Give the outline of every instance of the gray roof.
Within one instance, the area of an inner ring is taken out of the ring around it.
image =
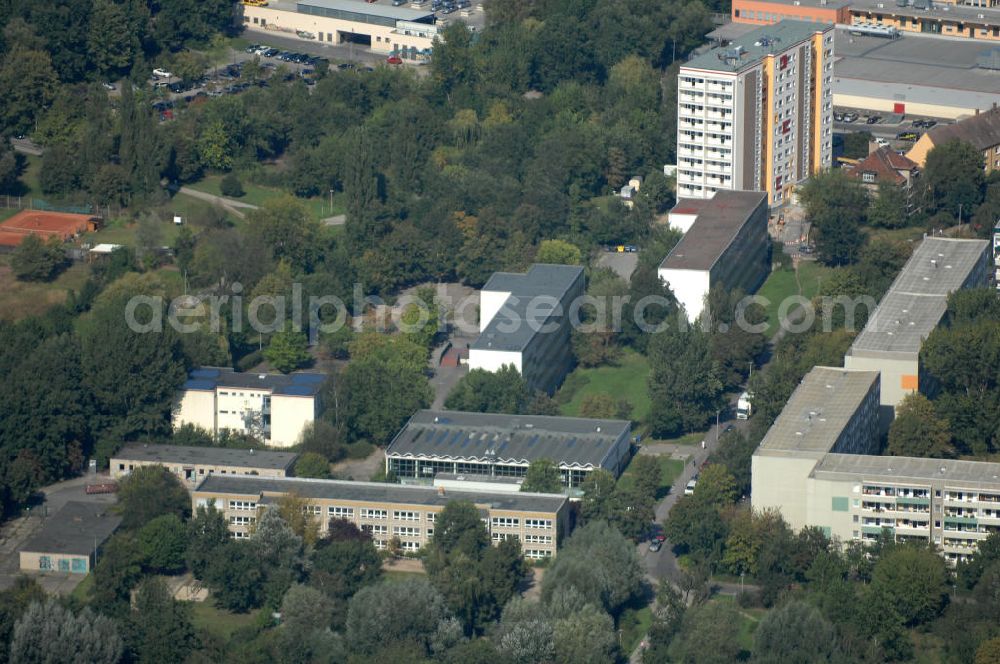
[[[443,491],[438,487],[369,482],[291,478],[263,478],[247,476],[229,476],[213,475],[204,479],[195,491],[203,492],[260,496],[265,493],[274,494],[293,493],[305,499],[347,500],[374,503],[401,503],[434,506],[444,506],[455,500],[468,500],[479,505],[487,505],[495,509],[553,513],[557,512],[568,499],[560,495],[519,492],[500,492],[496,493],[450,489]]]
[[[894,1],[878,0],[855,0],[850,7],[850,12],[853,17],[865,13],[877,14],[887,17],[898,17],[933,18],[963,22],[968,22],[978,25],[1000,25],[1000,12],[994,9],[939,2],[934,2],[927,0],[927,4],[931,5],[931,9],[919,9],[913,6],[899,7]]]
[[[776,24],[765,26],[734,39],[728,47],[715,48],[684,63],[681,67],[724,72],[737,72],[755,66],[767,56],[785,51],[816,33],[832,28],[832,24],[813,23],[804,21],[784,20]],[[742,47],[742,55],[735,61],[726,60],[726,54],[736,47]]]
[[[938,145],[957,140],[969,143],[979,150],[986,150],[1000,145],[1000,108],[991,108],[980,114],[963,120],[955,124],[936,127],[928,132],[933,144]],[[991,72],[995,77],[997,72]]]
[[[533,264],[526,274],[499,272],[494,274],[483,287],[482,291],[507,292],[511,294],[502,309],[503,315],[497,314],[474,342],[470,345],[470,349],[510,351],[522,351],[541,330],[550,317],[552,297],[561,302],[569,290],[584,276],[583,267],[551,264]],[[512,324],[512,320],[518,323],[513,331],[507,330]]]
[[[527,464],[537,459],[549,459],[563,467],[592,468],[601,467],[619,439],[630,431],[630,421],[546,416],[532,416],[422,410],[414,414],[385,451],[387,456],[398,457],[479,462],[488,462],[487,450],[494,449],[497,463]]]
[[[407,21],[418,21],[434,15],[432,11],[418,10],[407,7],[395,7],[388,3],[368,3],[357,0],[296,0],[296,10],[302,12],[302,6],[310,6],[330,10],[355,13],[372,16]]]
[[[879,380],[879,373],[874,371],[857,371],[838,368],[816,366],[804,377],[767,433],[759,447],[758,452],[775,452],[783,454],[794,451],[814,458],[826,453],[832,448],[874,384]]]
[[[290,374],[257,373],[253,372],[241,373],[227,368],[209,367],[199,367],[191,371],[182,389],[212,391],[221,388],[268,390],[275,394],[291,396],[315,396],[320,390],[326,378],[326,374],[315,372],[298,372]]]
[[[216,447],[203,447],[134,443],[126,445],[111,457],[117,460],[148,462],[167,464],[249,467],[280,470],[290,468],[297,457],[298,453]]]
[[[108,512],[109,504],[69,501],[58,512],[44,521],[41,527],[19,550],[26,552],[48,554],[73,554],[85,556],[93,553],[95,547],[103,543],[123,520],[120,516]]]
[[[934,237],[926,237],[913,253],[861,333],[854,342],[849,352],[853,356],[880,355],[890,353],[916,355],[923,342],[939,323],[946,309],[948,294],[962,287],[987,250],[989,242],[982,240],[968,240]]]
[[[695,214],[696,218],[692,226],[661,263],[660,269],[708,270],[713,267],[758,208],[766,205],[766,192],[723,190],[717,192],[712,199],[680,199],[671,212],[679,214]]]
[[[1000,463],[974,461],[848,454],[828,454],[814,467],[812,475],[819,479],[855,480],[898,482],[911,481],[927,483],[932,482],[954,486],[988,486],[994,489],[1000,487]]]
[[[952,106],[964,109],[989,109],[1000,97],[1000,77],[997,72],[977,68],[978,57],[992,47],[979,40],[948,40],[946,49],[941,39],[907,32],[904,38],[892,40],[882,38],[851,36],[847,30],[837,29],[835,36],[835,58],[833,89],[836,95],[863,96],[905,102]]]

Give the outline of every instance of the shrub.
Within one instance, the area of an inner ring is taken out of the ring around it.
[[[224,196],[237,198],[243,196],[245,192],[239,179],[234,173],[229,173],[220,181],[220,191]]]

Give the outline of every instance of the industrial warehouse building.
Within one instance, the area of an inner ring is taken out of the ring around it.
[[[770,256],[771,242],[767,231],[768,217],[767,196],[764,192],[719,191],[710,199],[688,199],[679,201],[667,216],[670,224],[686,233],[659,266],[658,277],[668,284],[678,301],[684,308],[690,321],[697,319],[704,308],[705,298],[713,286],[720,284],[728,291],[739,289],[746,293],[754,293],[770,272]]]
[[[274,374],[240,373],[226,368],[203,367],[192,370],[177,398],[177,407],[174,417],[174,428],[187,424],[198,426],[217,436],[224,430],[251,433],[272,447],[289,447],[297,442],[304,428],[316,418],[320,411],[319,392],[326,378],[325,374],[303,372],[286,375]]]
[[[951,564],[971,556],[978,543],[1000,528],[1000,464],[992,463],[873,455],[878,445],[878,421],[879,383],[877,372],[817,367],[804,378],[752,457],[752,508],[778,510],[793,529],[814,526],[839,541],[875,541],[885,532],[896,541],[934,544]]]
[[[524,555],[531,558],[554,557],[559,542],[571,529],[569,503],[565,496],[551,494],[463,491],[425,486],[410,486],[382,483],[286,478],[260,478],[215,475],[205,479],[195,490],[193,496],[194,509],[213,504],[224,513],[231,532],[235,538],[247,537],[257,518],[258,510],[273,505],[283,496],[293,495],[306,502],[306,512],[318,519],[321,536],[326,533],[331,519],[345,519],[371,535],[376,547],[384,550],[395,537],[404,551],[417,551],[428,543],[433,536],[436,515],[451,501],[466,500],[477,506],[494,543],[510,538],[520,539]]]
[[[40,529],[19,549],[20,571],[57,572],[79,574],[88,574],[95,563],[95,558],[101,546],[115,530],[122,520],[120,516],[110,513],[106,504],[70,501],[52,516],[45,520]]]
[[[481,369],[494,372],[507,365],[515,367],[524,378],[529,390],[553,393],[573,367],[573,357],[570,343],[572,304],[585,293],[585,277],[583,267],[534,263],[526,274],[498,272],[492,275],[480,292],[480,335],[469,347],[468,365],[470,369]]]
[[[363,2],[359,0],[301,0],[297,2],[282,0],[272,0],[265,6],[240,5],[242,25],[250,30],[264,30],[294,34],[302,38],[333,45],[355,43],[379,53],[396,53],[406,59],[422,59],[429,55],[439,30],[433,11]]]
[[[932,0],[914,0],[907,2],[876,0],[853,0],[849,6],[850,23],[892,27],[903,33],[919,33],[923,36],[929,35],[962,38],[987,42],[1000,40],[1000,11],[993,7],[975,6],[982,4],[982,0],[974,0],[970,2],[936,2]],[[939,41],[938,48],[947,49]]]
[[[214,474],[247,475],[266,477],[283,477],[291,474],[298,453],[247,449],[131,443],[126,445],[110,458],[110,476],[116,480],[128,476],[135,468],[154,465],[161,465],[174,474],[190,488],[206,477]]]
[[[421,410],[414,414],[386,450],[386,470],[393,472],[403,481],[431,481],[439,473],[475,476],[524,477],[532,460],[549,459],[559,466],[566,487],[578,487],[590,472],[599,468],[619,476],[629,461],[631,448],[631,424],[627,421],[548,416],[529,416],[449,411]]]
[[[728,46],[711,49],[682,65],[678,74],[677,198],[709,198],[718,190],[766,190],[770,206],[784,203],[797,184],[832,164],[833,101],[832,90],[834,47],[833,25],[788,20],[756,29],[734,39]]]
[[[919,354],[923,342],[938,325],[946,312],[948,295],[957,290],[986,285],[989,272],[989,241],[926,237],[907,262],[849,350],[843,362],[846,368],[881,372],[881,429],[886,431],[891,423],[895,408],[907,394],[917,391],[927,392],[930,387],[921,372]]]

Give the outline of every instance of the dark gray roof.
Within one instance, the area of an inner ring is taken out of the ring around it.
[[[753,191],[720,190],[710,199],[681,199],[670,212],[678,214],[695,214],[696,218],[692,226],[661,263],[660,269],[708,270],[713,267],[757,209],[766,204],[766,193]]]
[[[217,388],[225,388],[269,390],[275,394],[295,396],[314,396],[319,392],[326,378],[326,374],[313,372],[300,372],[289,374],[255,373],[240,373],[227,368],[207,367],[199,367],[190,372],[188,381],[184,384],[183,389],[213,391]]]
[[[271,469],[289,469],[297,457],[297,453],[215,447],[203,447],[134,443],[125,446],[111,457],[115,459],[170,464],[248,467]]]
[[[497,463],[527,464],[538,459],[549,459],[564,467],[593,468],[601,467],[618,440],[631,429],[628,421],[546,416],[533,416],[423,410],[414,414],[385,451],[387,456],[462,461],[488,462],[487,450],[494,450]]]
[[[737,72],[756,65],[767,56],[785,51],[816,33],[833,28],[832,24],[816,23],[792,20],[783,20],[776,24],[761,26],[756,30],[735,38],[729,46],[716,48],[698,56],[683,64],[682,68],[687,68],[725,72]],[[727,59],[727,55],[733,52],[738,46],[741,50],[740,56],[733,59]]]
[[[26,552],[48,554],[74,554],[86,556],[94,552],[95,544],[98,546],[106,540],[117,527],[122,520],[120,516],[108,512],[109,505],[105,504],[70,501],[52,516],[45,520],[40,530],[29,539],[19,550]]]
[[[511,294],[500,313],[496,315],[469,348],[481,350],[522,351],[550,318],[553,299],[561,301],[578,280],[583,279],[583,267],[551,264],[533,264],[526,274],[498,272],[494,274],[483,287],[482,291],[507,292]],[[509,331],[512,321],[516,321],[516,329]]]
[[[204,492],[260,496],[265,493],[274,494],[293,493],[302,498],[309,499],[347,500],[375,503],[403,503],[433,506],[443,506],[454,500],[468,500],[479,505],[487,505],[495,509],[553,513],[559,510],[568,498],[560,495],[517,492],[494,493],[453,489],[442,491],[436,487],[367,482],[289,478],[263,478],[248,476],[226,476],[215,475],[208,477],[196,488],[196,492]]]
[[[933,128],[928,133],[934,145],[941,145],[948,142],[957,140],[969,143],[979,150],[985,150],[1000,145],[1000,107],[995,107],[951,125],[945,125]]]
[[[914,354],[919,352],[924,339],[936,328],[946,310],[948,294],[962,287],[987,250],[988,242],[984,240],[969,240],[933,237],[925,237],[899,274],[849,351],[851,355],[898,353]]]

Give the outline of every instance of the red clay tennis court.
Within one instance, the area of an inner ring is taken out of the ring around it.
[[[36,235],[45,240],[54,236],[65,242],[82,233],[96,231],[100,224],[100,219],[91,215],[31,210],[23,210],[0,223],[0,247],[16,247],[29,235]]]

